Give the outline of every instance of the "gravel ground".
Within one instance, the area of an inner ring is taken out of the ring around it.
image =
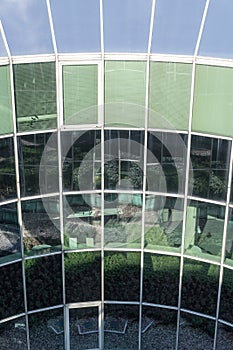
[[[162,350],[175,350],[176,330],[175,325],[153,324],[142,336],[142,350],[151,350],[155,349]],[[47,327],[47,323],[43,323],[32,327],[30,332],[31,350],[64,350],[64,334],[57,335],[52,330]],[[183,325],[180,329],[179,345],[178,350],[213,350],[213,338],[202,330],[194,328],[189,325]],[[138,323],[133,320],[129,320],[127,330],[125,334],[116,334],[104,332],[105,350],[134,350],[138,349]],[[0,350],[26,350],[26,333],[24,329],[14,327],[15,322],[11,322],[8,328],[1,329],[0,338]],[[83,335],[79,335],[77,329],[77,323],[73,322],[70,328],[70,349],[75,350],[94,349],[98,348],[98,333]],[[233,350],[233,332],[229,332],[223,326],[219,330],[217,345],[217,350]]]

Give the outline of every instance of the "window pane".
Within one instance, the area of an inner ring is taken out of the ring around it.
[[[65,272],[66,294],[66,299],[67,303],[78,302],[95,301],[100,300],[101,296],[101,261],[100,252],[79,252],[77,253],[69,253],[65,254]]]
[[[205,0],[196,1],[188,0],[173,0],[172,2],[169,0],[157,0],[156,3],[154,25],[152,45],[152,52],[154,53],[192,55],[194,52],[195,48],[205,4]]]
[[[50,62],[46,63],[35,63],[14,65],[14,83],[16,106],[16,114],[18,127],[18,131],[27,131],[56,128],[57,123],[56,118],[57,109],[56,102],[56,81],[55,62]]]
[[[119,194],[113,193],[109,193],[104,195],[104,243],[106,247],[123,248],[141,248],[142,212],[142,194],[120,193]]]
[[[74,250],[76,249],[95,248],[101,246],[101,193],[97,194],[92,194],[72,195],[63,197],[64,207],[64,241],[65,249],[70,249]]]
[[[228,173],[230,157],[230,142],[226,140],[208,137],[198,136],[193,135],[191,143],[191,155],[192,169],[190,172],[190,184],[194,186],[189,190],[191,195],[212,199],[217,200],[225,200],[227,191]]]
[[[21,245],[20,232],[18,223],[17,208],[16,203],[0,206],[0,260],[0,264],[17,259],[21,258]]]
[[[46,257],[29,259],[25,261],[26,287],[27,285],[27,302],[29,310],[33,310],[51,306],[58,305],[62,303],[62,283],[61,276],[62,274],[61,257],[60,255],[55,255]]]
[[[0,201],[3,201],[8,199],[15,198],[17,197],[16,186],[15,164],[14,155],[14,149],[13,138],[2,138],[4,139],[0,139],[0,165],[1,163],[0,170]]]
[[[145,111],[146,77],[146,62],[142,61],[106,61],[105,64],[105,125],[131,127],[144,127],[145,123]]]
[[[203,202],[191,201],[190,205],[187,208],[186,226],[185,235],[185,250],[186,254],[209,259],[216,261],[220,261],[222,249],[223,232],[224,224],[225,211],[225,207],[220,206]]]
[[[154,132],[148,132],[147,159],[147,190],[166,193],[184,193],[185,179],[186,158],[187,148],[186,150],[187,139],[187,135],[177,134],[179,133]]]
[[[105,321],[104,343],[106,349],[127,350],[134,350],[138,349],[138,342],[139,322],[139,307],[136,305],[119,305],[105,304],[105,316],[104,323]],[[124,333],[125,329],[125,334],[116,333],[112,333],[111,330]]]
[[[219,274],[219,266],[197,261],[192,260],[185,258],[184,261],[183,279],[182,286],[182,296],[181,307],[194,311],[213,316],[215,316],[216,312],[218,290]]]
[[[87,52],[100,51],[100,21],[99,0],[87,0],[83,1],[71,0],[65,2],[63,1],[50,0],[54,25],[55,34],[58,48],[58,51],[63,53],[78,52]]]
[[[104,265],[104,280],[105,300],[133,301],[139,301],[140,295],[140,253],[136,252],[105,252]]]
[[[230,265],[233,266],[233,208],[229,208],[228,222],[227,229],[227,233],[225,249],[225,263]]]
[[[0,324],[0,332],[1,336],[0,345],[3,349],[11,349],[28,350],[27,346],[26,327],[26,321],[24,317],[20,317],[22,318],[17,318],[11,321],[5,322]]]
[[[12,55],[23,55],[36,54],[53,53],[52,38],[49,24],[49,20],[47,10],[46,1],[37,0],[29,1],[14,1],[2,0],[0,6],[1,18]]]
[[[223,275],[223,279],[221,292],[221,296],[220,307],[219,316],[221,319],[230,323],[233,323],[232,301],[233,299],[233,270],[226,268],[224,268]]]
[[[70,343],[70,350],[76,350],[99,349],[99,336],[98,313],[98,308],[88,308],[84,308],[76,309],[69,309],[69,321]],[[82,333],[87,333],[85,334],[79,334]]]
[[[2,267],[0,267],[0,273],[1,277],[0,282],[0,298],[1,302],[0,315],[0,319],[2,319],[25,312],[24,305],[23,289],[22,274],[22,266],[21,262],[17,263],[13,263]]]
[[[0,130],[0,134],[4,134],[13,132],[12,108],[11,94],[10,75],[9,67],[8,65],[6,66],[1,66],[0,69],[0,87],[1,91],[0,98],[0,111],[1,119]]]
[[[191,87],[192,65],[190,64],[176,63],[150,62],[150,75],[149,98],[149,127],[183,130],[188,130],[189,119],[190,99]]]
[[[232,345],[233,329],[233,327],[228,326],[219,322],[218,324],[217,341],[217,349],[221,349],[228,348],[230,349]]]
[[[145,215],[144,219],[145,223],[145,248],[147,249],[180,252],[182,240],[183,209],[183,200],[178,198],[165,197],[153,195],[146,195]]]
[[[233,87],[233,68],[198,65],[197,64],[196,69],[193,116],[192,125],[192,129],[195,131],[212,133],[217,135],[232,136],[233,128],[232,115],[233,111],[232,101],[233,95],[232,91]]]
[[[63,66],[63,87],[64,109],[64,120],[65,124],[98,124],[98,65],[80,65],[78,66]]]
[[[233,4],[231,0],[215,0],[214,2],[210,2],[201,42],[200,44],[199,53],[202,56],[209,56],[229,58],[233,57],[232,43],[233,27],[232,18]]]
[[[182,312],[181,313],[179,332],[179,342],[178,349],[180,350],[196,348],[197,344],[201,344],[201,349],[209,350],[213,350],[214,341],[215,321],[207,319],[206,318]]]
[[[47,253],[59,250],[61,250],[60,230],[59,209],[59,200],[58,196],[53,198],[43,198],[43,200],[37,199],[36,200],[24,201],[21,204],[22,208],[23,230],[24,253],[28,255],[34,255]]]
[[[114,52],[147,52],[149,35],[152,1],[150,0],[120,0],[116,1],[112,0],[103,0],[104,20],[104,35],[105,51]]]
[[[65,132],[61,133],[61,143],[63,159],[63,189],[67,191],[78,190],[83,190],[81,191],[99,189],[101,182],[101,162],[100,158],[101,152],[101,147],[100,140],[101,142],[100,130],[92,130],[80,132],[76,131],[70,132]]]
[[[37,194],[41,192],[45,194],[58,191],[58,176],[57,143],[57,133],[52,134],[49,133],[45,134],[24,135],[18,138],[19,165],[20,175],[20,179],[21,195],[24,196]]]
[[[46,349],[57,350],[61,350],[65,349],[64,344],[64,326],[63,309],[58,309],[37,313],[32,314],[28,316],[29,322],[30,349],[31,350]]]
[[[145,302],[159,304],[164,305],[177,306],[178,302],[179,284],[180,258],[176,257],[146,253],[144,255],[144,264],[143,287],[143,301]]]
[[[142,350],[155,349],[159,349],[174,350],[176,342],[177,318],[177,313],[176,311],[160,308],[151,307],[147,307],[143,306],[142,323]]]

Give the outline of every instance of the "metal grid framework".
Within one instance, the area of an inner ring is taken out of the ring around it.
[[[61,152],[58,152],[59,176],[59,192],[46,195],[49,197],[58,195],[60,204],[60,226],[62,251],[52,255],[61,255],[62,261],[63,303],[54,307],[37,310],[28,311],[25,270],[25,260],[32,259],[24,256],[23,238],[21,241],[21,249],[22,259],[7,263],[2,266],[18,262],[22,262],[22,276],[24,293],[25,313],[8,318],[0,321],[1,324],[25,316],[28,346],[30,350],[30,339],[28,318],[31,314],[52,309],[60,309],[64,311],[65,335],[65,346],[67,350],[70,348],[69,326],[69,310],[74,308],[97,307],[99,314],[99,349],[104,349],[104,332],[103,328],[104,314],[104,305],[115,304],[137,305],[139,309],[139,329],[138,336],[139,350],[142,346],[142,310],[143,306],[155,307],[177,311],[177,325],[176,350],[179,345],[179,328],[181,311],[215,321],[214,350],[217,348],[218,324],[225,324],[233,328],[233,325],[219,318],[219,312],[221,297],[221,288],[223,280],[223,273],[224,267],[233,270],[232,266],[226,265],[224,259],[229,208],[233,208],[233,204],[230,203],[232,171],[233,155],[231,150],[230,167],[228,177],[228,186],[226,202],[213,201],[188,195],[188,177],[190,164],[187,160],[185,191],[180,197],[184,199],[184,206],[181,253],[147,250],[144,245],[146,182],[144,177],[143,188],[142,227],[141,248],[137,250],[141,255],[140,292],[140,302],[125,302],[109,301],[104,299],[104,254],[106,250],[119,251],[117,248],[111,249],[104,247],[103,236],[101,242],[101,248],[95,249],[101,251],[101,299],[95,302],[67,304],[65,294],[64,242],[63,233],[63,209],[62,166]],[[0,31],[9,57],[0,61],[1,65],[10,64],[10,70],[12,95],[14,97],[13,64],[40,62],[56,62],[57,98],[57,129],[45,130],[51,132],[57,131],[58,137],[58,151],[61,150],[61,131],[70,130],[78,130],[79,127],[72,126],[64,129],[63,122],[62,81],[61,69],[63,65],[76,64],[98,64],[98,105],[104,105],[104,60],[141,60],[147,62],[146,83],[145,124],[144,159],[147,160],[147,131],[151,130],[148,126],[149,86],[150,62],[154,61],[163,62],[179,62],[192,64],[192,77],[189,122],[188,134],[187,153],[187,159],[189,159],[191,144],[191,135],[218,137],[232,142],[232,138],[193,132],[191,128],[194,94],[196,64],[229,67],[233,68],[233,60],[203,57],[197,56],[210,1],[207,0],[193,57],[187,56],[151,54],[151,46],[153,29],[154,13],[157,0],[153,0],[148,48],[147,54],[116,54],[104,53],[103,16],[103,4],[100,0],[101,46],[101,54],[58,54],[49,1],[47,3],[54,49],[54,55],[15,57],[11,56],[1,24]],[[185,254],[184,248],[187,202],[192,199],[202,202],[217,204],[226,208],[224,224],[222,254],[220,262],[204,259],[199,259]],[[182,281],[184,262],[184,258],[197,260],[219,266],[220,270],[218,295],[216,313],[215,317],[202,314],[181,308],[181,301]],[[177,307],[147,303],[143,302],[143,272],[144,256],[146,252],[176,256],[180,257],[179,295]],[[19,161],[18,154],[17,137],[32,134],[28,132],[17,132],[15,109],[15,101],[12,97],[13,114],[13,121],[14,127],[13,134],[1,135],[0,138],[13,137],[14,141],[15,162],[17,189],[17,199],[2,202],[0,206],[11,203],[17,203],[18,211],[18,220],[22,236],[22,229],[23,223],[21,211],[21,204],[24,200],[43,198],[39,195],[21,198],[20,187]],[[90,130],[92,128],[99,129],[103,141],[105,128],[103,111],[99,115],[98,125],[82,125],[82,129]],[[104,194],[108,191],[104,191],[104,180],[102,176],[101,196],[102,208],[104,204]],[[101,222],[102,232],[104,228],[104,215],[102,211]],[[104,168],[104,158],[102,155],[101,162],[102,173]],[[101,150],[104,155],[104,145],[102,141]],[[35,131],[34,134],[39,134],[45,131]],[[143,172],[146,174],[146,160]],[[42,254],[38,256],[46,256],[51,254]],[[166,132],[173,132],[173,130],[166,130]],[[33,255],[33,259],[39,257]],[[93,251],[87,248],[86,251]],[[166,192],[161,194],[166,196]]]

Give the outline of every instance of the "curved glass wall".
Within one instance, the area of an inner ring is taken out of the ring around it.
[[[233,70],[232,49],[229,44],[232,25],[228,17],[233,8],[230,1],[188,1],[184,0],[90,1],[85,2],[73,0],[58,3],[54,0],[14,6],[3,0],[1,5],[0,44],[0,272],[0,348],[9,349],[131,349],[136,350],[161,348],[183,350],[188,347],[215,350],[232,348],[233,316],[231,304],[233,293],[233,229],[232,74]],[[220,22],[226,12],[225,28]],[[218,13],[218,28],[213,26]],[[33,27],[29,25],[37,12]],[[15,20],[16,9],[20,18]],[[16,41],[16,28],[20,27]]]

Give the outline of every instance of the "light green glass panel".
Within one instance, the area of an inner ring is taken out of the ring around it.
[[[106,61],[105,64],[105,125],[118,126],[144,127],[145,123],[145,105],[146,83],[146,62],[140,61]]]
[[[233,130],[233,76],[233,69],[231,68],[197,65],[196,69],[193,116],[192,131],[205,132],[221,135],[232,136]]]
[[[188,130],[188,126],[190,102],[191,81],[192,67],[190,64],[176,63],[151,62],[150,67],[149,106],[150,110],[149,117],[149,127],[184,130]]]
[[[98,65],[77,65],[75,66],[63,66],[63,82],[64,114],[64,123],[73,125],[78,124],[98,124]]]
[[[16,111],[18,131],[42,130],[56,128],[57,122],[56,83],[56,79],[55,62],[46,62],[42,63],[19,64],[14,65],[14,83],[15,95]]]
[[[11,98],[10,77],[9,66],[1,66],[0,69],[0,116],[1,120],[0,127],[0,134],[4,134],[13,132],[12,108]]]

